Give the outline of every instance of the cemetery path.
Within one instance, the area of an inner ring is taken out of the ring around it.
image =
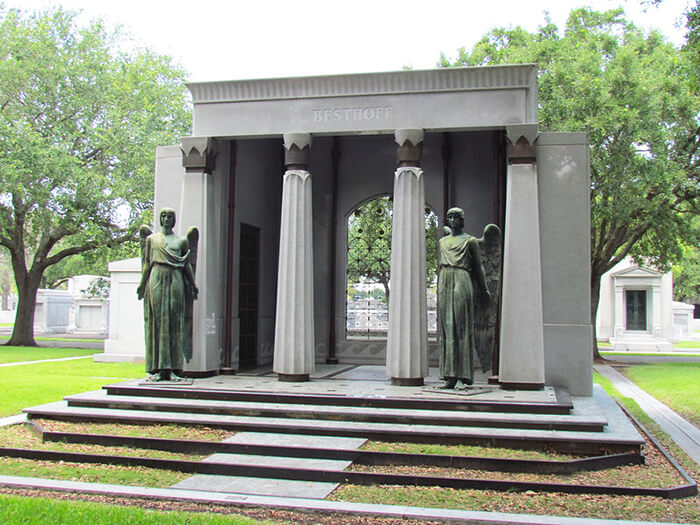
[[[611,381],[620,393],[635,400],[644,411],[682,448],[690,458],[700,465],[700,429],[679,415],[666,405],[662,403],[639,387],[626,377],[609,365],[593,365],[596,371]]]
[[[6,363],[0,364],[0,367],[4,367],[25,365],[41,363],[67,361],[83,359],[91,359],[95,356],[91,355],[85,356],[80,356],[60,358],[48,359],[38,360],[19,362]]]

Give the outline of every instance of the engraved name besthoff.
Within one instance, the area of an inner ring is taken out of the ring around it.
[[[313,109],[313,122],[319,122],[348,121],[377,120],[389,120],[391,116],[392,106],[354,106],[356,107],[326,108],[317,108]]]

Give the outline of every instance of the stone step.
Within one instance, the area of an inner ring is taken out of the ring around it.
[[[401,408],[411,410],[438,410],[538,414],[568,414],[573,407],[567,392],[547,387],[544,391],[515,393],[484,386],[472,392],[457,393],[453,391],[432,390],[419,387],[400,387],[369,381],[349,381],[345,384],[331,381],[322,381],[303,383],[282,383],[269,378],[234,376],[235,381],[229,376],[217,382],[218,378],[196,379],[194,385],[166,386],[134,380],[102,387],[111,395],[228,401],[249,401],[259,403],[267,403],[309,405],[327,405],[337,407]],[[222,387],[216,388],[220,382]]]
[[[352,437],[389,441],[406,441],[426,443],[471,444],[487,443],[499,446],[518,448],[549,448],[563,452],[598,455],[603,450],[614,452],[638,450],[643,440],[635,433],[630,434],[619,432],[589,432],[453,426],[355,422],[305,419],[274,419],[263,417],[186,413],[174,411],[151,411],[102,408],[70,407],[66,401],[24,409],[30,418],[49,418],[74,421],[115,422],[138,424],[168,424],[203,425],[229,429],[233,431],[255,431],[275,433],[292,446],[300,434],[305,435]]]
[[[318,421],[338,421],[419,425],[459,426],[553,430],[564,430],[602,432],[607,422],[601,415],[585,415],[569,414],[565,415],[480,412],[445,410],[422,410],[364,407],[345,407],[274,403],[165,398],[113,395],[109,395],[104,391],[96,391],[66,397],[69,406],[74,407],[123,409],[128,410],[163,411],[204,414],[290,419],[312,419]]]
[[[171,488],[245,494],[297,496],[311,497],[323,499],[339,485],[331,482],[316,482],[270,478],[196,474],[176,484]],[[219,453],[205,458],[204,462],[226,463],[242,465],[313,469],[342,471],[351,465],[350,461],[327,460],[304,458]],[[320,447],[327,449],[342,449],[353,450],[358,448],[367,440],[356,438],[342,438],[322,436],[312,436],[296,435],[295,439],[298,446]],[[223,441],[227,443],[261,445],[279,444],[280,435],[256,432],[241,432]]]

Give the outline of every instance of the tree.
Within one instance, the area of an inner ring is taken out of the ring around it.
[[[647,262],[664,269],[681,255],[680,242],[697,243],[698,231],[692,229],[690,218],[697,214],[700,166],[698,151],[700,140],[699,116],[700,100],[688,56],[672,46],[657,32],[644,33],[627,20],[620,9],[600,13],[582,7],[571,12],[564,33],[547,19],[535,34],[521,29],[495,29],[482,38],[470,52],[460,49],[458,58],[451,63],[442,55],[441,66],[451,66],[520,63],[535,63],[539,70],[539,118],[541,129],[549,131],[585,131],[589,134],[591,171],[591,318],[596,319],[601,276],[627,256],[644,257]],[[594,337],[593,352],[599,357]]]
[[[377,283],[382,285],[384,292],[384,299],[388,305],[390,293],[389,283],[390,279],[391,240],[393,203],[390,197],[386,196],[371,200],[356,208],[348,219],[347,285],[348,289],[357,282]],[[437,252],[437,217],[430,209],[426,208],[425,217],[426,239],[426,287],[430,286],[436,276]]]
[[[18,294],[18,305],[11,345],[34,345],[33,324],[37,289],[46,270],[70,257],[102,247],[113,247],[133,238],[141,217],[152,205],[154,151],[156,146],[173,142],[188,132],[190,113],[183,83],[185,73],[168,58],[143,49],[130,53],[119,50],[124,41],[119,33],[108,31],[100,20],[83,27],[76,22],[76,13],[57,9],[29,14],[0,7],[0,244],[9,250]]]
[[[695,303],[700,297],[700,249],[692,246],[685,246],[683,257],[679,263],[673,266],[673,270],[674,288],[673,286],[674,299],[681,302],[688,302]]]

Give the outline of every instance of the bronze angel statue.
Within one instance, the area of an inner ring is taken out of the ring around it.
[[[144,299],[144,311],[146,358],[146,370],[151,381],[180,381],[184,362],[192,359],[192,323],[193,303],[198,294],[195,278],[199,233],[196,227],[189,228],[185,237],[178,236],[173,230],[176,218],[175,210],[169,208],[162,208],[159,215],[161,231],[154,234],[146,224],[140,227],[142,263],[142,277],[137,290],[138,299]]]
[[[491,298],[481,257],[478,240],[464,232],[464,211],[459,208],[452,208],[447,211],[445,235],[439,242],[438,285],[438,307],[440,319],[438,330],[440,345],[440,376],[446,383],[440,388],[463,390],[473,383],[473,358],[477,343],[475,335],[475,311],[488,308]]]

